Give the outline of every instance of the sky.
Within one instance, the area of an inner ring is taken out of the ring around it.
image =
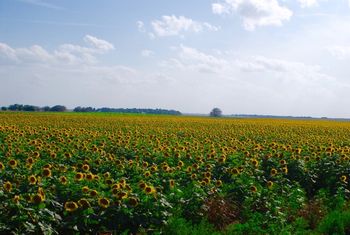
[[[218,107],[226,114],[258,114],[350,118],[350,0],[149,0],[145,1],[133,0],[0,0],[0,107],[16,103],[43,106],[60,104],[72,108],[79,106],[128,108],[153,108],[174,109],[186,113],[209,113],[212,108]]]

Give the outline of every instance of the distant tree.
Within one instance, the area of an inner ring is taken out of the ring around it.
[[[39,111],[41,109],[39,107],[31,105],[24,105],[23,107],[23,111],[31,111],[31,112],[35,111]]]
[[[213,117],[221,117],[222,116],[222,112],[219,108],[215,108],[211,110],[213,111],[210,112],[210,116]]]
[[[12,104],[14,105],[10,105],[8,108],[9,110],[14,111],[22,111],[23,109],[23,105],[19,104]]]
[[[51,106],[50,111],[55,112],[65,112],[66,111],[66,107],[61,105],[56,105],[52,107]]]
[[[79,107],[76,107],[72,110],[75,112],[82,112],[82,107],[78,106]]]
[[[4,106],[2,107],[1,108],[2,111],[7,111],[8,108]]]
[[[48,112],[50,111],[50,107],[49,106],[45,106],[41,108],[41,111]]]

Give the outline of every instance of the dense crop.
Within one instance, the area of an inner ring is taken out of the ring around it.
[[[0,233],[72,233],[76,232],[89,233],[112,231],[119,233],[126,231],[133,233],[138,231],[175,233],[172,227],[180,228],[184,225],[190,232],[191,226],[208,226],[213,230],[229,233],[278,233],[284,230],[292,233],[295,229],[314,230],[325,228],[334,220],[330,212],[337,209],[337,213],[347,213],[349,191],[350,155],[350,122],[258,119],[220,119],[208,118],[94,114],[6,113],[0,113]],[[338,221],[345,232],[344,221]]]

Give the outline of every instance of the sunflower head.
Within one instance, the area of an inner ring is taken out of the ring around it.
[[[250,189],[250,191],[254,193],[257,192],[257,187],[255,186],[251,186]]]
[[[85,193],[89,192],[89,187],[88,186],[84,186],[83,188],[82,186],[82,192]]]
[[[221,180],[217,180],[216,183],[215,183],[217,187],[223,186],[221,185],[223,184]]]
[[[145,189],[147,185],[145,184],[147,183],[141,182],[140,181],[139,186],[141,189]]]
[[[12,160],[9,160],[8,164],[9,164],[11,168],[16,168],[18,164],[18,162],[14,159],[10,159]]]
[[[75,176],[75,180],[79,181],[83,180],[84,176],[84,174],[80,172],[77,172]]]
[[[130,197],[128,201],[129,205],[134,207],[138,205],[138,199],[135,197]]]
[[[32,175],[28,177],[29,184],[33,185],[37,183],[37,179],[35,175]]]
[[[270,172],[271,176],[275,176],[277,174],[277,170],[274,168],[272,168]]]
[[[146,171],[144,174],[145,177],[149,177],[151,175],[150,171]]]
[[[61,176],[60,178],[60,182],[65,185],[66,183],[67,185],[67,181],[68,181],[66,177],[65,176]]]
[[[282,170],[283,173],[286,174],[288,173],[288,168],[287,167],[283,167]]]
[[[146,186],[144,189],[145,193],[148,194],[152,194],[156,192],[155,188],[151,186]]]
[[[69,201],[65,203],[64,207],[66,211],[71,212],[72,212],[78,209],[78,205],[77,203],[72,201]]]
[[[125,192],[121,191],[123,192],[118,192],[117,194],[117,198],[120,199],[124,199],[128,197],[128,193],[126,192]]]
[[[44,198],[42,194],[39,193],[35,194],[32,198],[32,202],[36,204],[38,204],[44,201]]]
[[[20,196],[19,195],[15,195],[12,200],[13,200],[14,203],[18,203],[20,199]]]
[[[12,190],[12,186],[11,182],[8,181],[4,183],[3,186],[4,190],[8,192],[10,192]]]
[[[43,176],[47,177],[51,177],[52,173],[50,169],[48,168],[44,168],[42,174],[43,172]]]
[[[78,201],[79,206],[84,207],[82,208],[87,208],[91,207],[90,202],[86,199],[83,198]]]
[[[99,198],[98,201],[98,205],[99,203],[100,207],[104,208],[104,209],[109,207],[110,203],[108,199],[106,198]]]
[[[347,176],[346,175],[342,175],[340,178],[342,182],[346,183],[347,181]]]
[[[98,195],[98,192],[95,190],[91,190],[90,192],[90,196],[94,197]]]
[[[82,167],[82,170],[85,171],[89,171],[90,168],[88,164],[84,164]]]
[[[272,181],[268,181],[267,183],[267,187],[270,189],[273,187],[274,183]]]

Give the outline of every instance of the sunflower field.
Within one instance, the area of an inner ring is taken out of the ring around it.
[[[58,113],[34,113],[0,112],[0,234],[303,234],[348,234],[350,230],[349,176],[350,172],[350,122],[321,120],[253,119],[237,119],[143,115]]]

